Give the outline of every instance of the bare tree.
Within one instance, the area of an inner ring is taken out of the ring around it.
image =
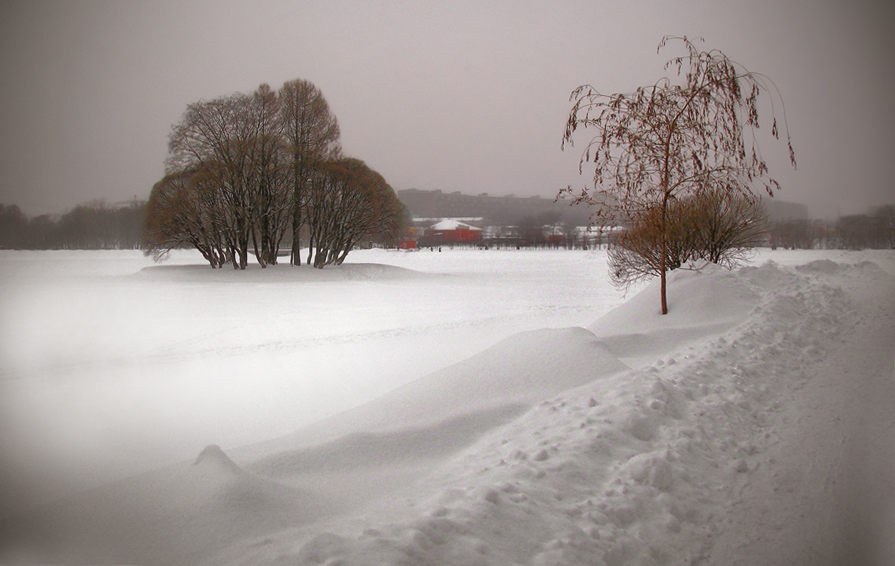
[[[254,94],[248,107],[247,121],[255,127],[252,137],[245,141],[245,148],[249,155],[249,180],[247,188],[250,193],[253,225],[252,238],[255,256],[262,267],[276,264],[279,247],[290,221],[290,193],[287,181],[286,150],[281,133],[279,118],[280,104],[276,93],[266,84],[262,84]]]
[[[293,248],[290,261],[294,265],[301,265],[300,254],[301,230],[305,223],[303,213],[316,169],[326,162],[337,159],[342,149],[339,142],[340,132],[337,120],[319,89],[309,81],[298,79],[285,83],[279,91],[280,107],[280,127],[289,156],[288,168],[292,194],[291,204],[292,212]]]
[[[722,188],[714,188],[708,191],[697,194],[683,203],[684,213],[695,240],[693,247],[694,260],[704,260],[730,269],[740,265],[750,254],[754,248],[766,242],[769,230],[768,215],[760,201],[748,199],[738,192]]]
[[[311,238],[307,262],[318,268],[331,264],[341,264],[347,255],[362,239],[385,235],[394,235],[400,230],[405,211],[394,192],[381,175],[367,167],[363,161],[352,158],[342,158],[319,166],[310,185],[307,207]]]
[[[687,54],[669,60],[665,68],[676,70],[675,79],[667,77],[629,93],[603,94],[590,85],[580,86],[570,95],[573,102],[562,144],[571,143],[578,128],[595,128],[598,133],[589,141],[581,158],[579,170],[589,161],[594,165],[594,188],[576,192],[570,187],[559,193],[572,195],[574,202],[598,206],[596,216],[611,215],[635,219],[657,210],[660,241],[659,265],[661,312],[667,314],[666,279],[668,264],[667,212],[673,199],[719,187],[753,199],[752,185],[759,182],[770,196],[780,186],[768,173],[768,167],[760,152],[756,132],[759,127],[759,98],[765,90],[771,93],[772,135],[778,139],[779,133],[773,94],[779,95],[768,77],[745,70],[718,50],[702,51],[688,38],[665,37],[659,44],[659,52],[671,41],[682,43]],[[795,158],[787,131],[786,136],[791,164],[795,167]]]
[[[180,123],[175,125],[170,138],[166,177],[153,188],[146,228],[147,252],[159,257],[176,246],[191,245],[199,249],[214,268],[230,262],[236,268],[245,269],[250,246],[262,268],[276,263],[280,243],[291,222],[293,233],[292,263],[299,265],[300,231],[306,226],[310,235],[308,263],[314,262],[315,267],[342,262],[349,251],[363,239],[393,234],[401,224],[405,212],[389,184],[360,160],[340,158],[339,127],[319,89],[305,80],[288,81],[277,94],[263,83],[252,96],[237,94],[189,105]]]
[[[670,204],[663,217],[663,212],[658,205],[644,211],[631,221],[629,229],[612,237],[608,255],[611,281],[618,287],[624,287],[641,280],[661,275],[663,269],[671,271],[684,265],[693,257],[695,240],[691,231],[689,214],[684,211],[684,207],[675,199]]]
[[[227,255],[235,268],[246,268],[250,244],[261,267],[276,263],[279,245],[289,225],[291,204],[286,165],[287,154],[280,122],[281,105],[276,93],[263,83],[252,96],[237,94],[189,105],[181,122],[174,127],[170,139],[166,173],[170,175],[192,170],[198,194],[207,207],[202,212],[209,214],[218,234],[222,235]]]
[[[397,198],[392,188],[379,173],[369,168],[363,161],[356,159],[342,159],[338,164],[348,172],[345,176],[347,182],[342,191],[336,227],[336,235],[331,252],[331,261],[337,265],[342,263],[349,252],[364,239],[371,240],[378,237],[393,237],[401,229],[404,216],[404,207]]]
[[[203,188],[200,174],[193,170],[167,175],[153,187],[149,200],[144,230],[144,252],[159,261],[172,250],[187,247],[196,247],[213,268],[219,268],[229,261],[232,254],[228,247],[220,221],[222,211],[216,210],[215,199],[216,186],[206,185],[213,193],[202,194]]]
[[[216,206],[211,209],[227,243],[229,258],[235,269],[246,269],[250,235],[253,225],[253,206],[250,189],[252,170],[250,150],[255,143],[257,128],[247,117],[251,99],[241,93],[209,101],[203,101],[189,105],[181,122],[174,127],[169,144],[169,156],[166,165],[168,175],[188,170],[196,170],[207,193],[213,194]]]

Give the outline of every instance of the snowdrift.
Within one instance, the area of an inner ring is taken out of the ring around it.
[[[245,270],[235,270],[229,266],[219,269],[212,269],[207,265],[155,265],[141,269],[138,275],[143,279],[174,280],[205,283],[214,282],[252,283],[293,282],[299,279],[303,283],[329,283],[343,281],[404,279],[411,278],[426,278],[427,274],[391,265],[363,263],[345,263],[338,269],[318,269],[305,265],[285,269],[278,267],[262,268],[256,264],[249,264]]]
[[[874,311],[891,315],[895,278],[874,264],[849,265],[822,260],[793,269],[770,262],[731,273],[715,269],[675,273],[669,280],[670,314],[658,315],[658,291],[651,286],[590,326],[520,333],[464,361],[411,382],[374,401],[281,438],[232,451],[209,446],[196,461],[138,476],[38,510],[5,525],[3,561],[49,560],[159,564],[592,564],[596,565],[722,563],[712,546],[725,525],[718,520],[749,486],[752,475],[774,464],[769,454],[779,440],[781,400],[806,386],[812,374]]]
[[[589,328],[617,355],[635,364],[651,363],[655,358],[710,335],[721,333],[736,325],[759,304],[760,296],[740,277],[711,264],[699,272],[675,271],[668,275],[669,295],[673,297],[668,314],[663,316],[658,306],[659,282],[655,281],[624,305],[603,317]]]

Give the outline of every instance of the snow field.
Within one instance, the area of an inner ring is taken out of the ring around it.
[[[457,347],[458,359],[389,386],[380,396],[282,435],[241,447],[212,440],[193,452],[190,461],[124,479],[0,524],[0,562],[69,562],[175,564],[533,564],[704,564],[803,563],[809,552],[827,559],[816,564],[845,564],[833,551],[841,532],[820,530],[821,543],[795,538],[790,525],[834,527],[841,486],[860,480],[853,500],[878,499],[874,513],[895,515],[891,406],[895,384],[895,258],[889,253],[763,253],[750,266],[731,273],[710,267],[698,272],[675,272],[670,278],[670,315],[659,316],[656,283],[610,308],[579,309],[587,286],[576,287],[582,256],[455,253],[370,254],[390,268],[356,265],[343,272],[315,275],[336,283],[339,295],[364,288],[342,283],[348,278],[411,281],[391,288],[361,326],[378,333],[380,317],[399,327],[397,342],[366,342],[418,370],[416,349],[398,345]],[[410,313],[388,319],[396,292],[419,288],[422,297],[447,288],[447,305],[473,301],[464,315],[492,339],[486,348],[460,340],[471,325],[454,334],[450,315],[432,310],[424,330]],[[876,518],[860,524],[869,542],[879,542],[895,523]],[[878,435],[852,456],[853,433],[867,427],[862,410]],[[806,442],[809,452],[792,451],[793,431],[826,435]],[[164,280],[205,281],[189,268],[168,270]],[[845,412],[851,382],[857,387],[876,384]],[[336,341],[346,356],[357,353],[358,340]],[[251,348],[238,355],[248,363],[264,360]],[[230,285],[231,274],[220,272],[212,289]],[[844,384],[838,359],[852,372]],[[827,424],[815,429],[816,410]],[[426,277],[394,268],[418,268]],[[884,553],[873,565],[892,563]],[[209,362],[203,350],[195,361]],[[348,302],[357,309],[369,301]]]
[[[370,250],[351,253],[348,265],[320,270],[282,266],[264,271],[253,265],[245,272],[209,269],[195,252],[180,252],[158,267],[139,252],[0,252],[0,476],[19,486],[0,495],[0,512],[46,500],[194,457],[205,445],[242,446],[278,436],[373,399],[400,385],[464,359],[517,332],[588,323],[624,298],[598,276],[606,269],[600,253],[489,253],[474,250],[412,253]],[[585,294],[592,302],[580,305]]]

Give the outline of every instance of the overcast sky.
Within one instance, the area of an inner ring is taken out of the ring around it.
[[[666,34],[705,37],[705,48],[718,48],[751,70],[767,74],[781,90],[799,166],[795,173],[787,166],[785,145],[762,147],[783,187],[779,199],[807,203],[816,216],[862,212],[869,206],[895,202],[895,181],[890,169],[895,158],[895,77],[892,2],[868,0],[498,1],[189,1],[8,0],[0,4],[0,97],[0,203],[19,205],[27,215],[63,212],[80,203],[101,198],[110,203],[145,197],[162,176],[169,132],[189,103],[239,92],[251,93],[262,82],[276,88],[294,78],[308,79],[320,88],[340,122],[344,151],[379,171],[393,187],[477,193],[554,196],[561,186],[589,184],[592,171],[578,176],[579,146],[559,150],[573,88],[590,83],[603,92],[628,91],[662,77],[662,64],[678,51],[655,52],[658,42]]]

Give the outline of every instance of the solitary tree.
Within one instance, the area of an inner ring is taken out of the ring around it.
[[[768,167],[759,149],[756,131],[759,127],[759,99],[766,91],[771,94],[772,136],[780,138],[773,95],[781,97],[768,77],[748,71],[718,50],[702,51],[689,39],[668,36],[659,43],[659,52],[671,41],[682,43],[687,54],[670,59],[664,69],[676,71],[675,77],[663,77],[653,84],[628,93],[602,94],[589,84],[576,88],[569,99],[574,101],[567,123],[563,143],[573,144],[573,137],[578,128],[597,130],[582,154],[579,171],[590,161],[594,167],[594,188],[576,192],[570,187],[559,192],[571,195],[574,202],[599,206],[595,215],[634,219],[654,209],[658,215],[661,312],[667,314],[666,279],[668,260],[667,214],[672,199],[717,188],[737,193],[749,199],[756,198],[751,188],[758,182],[771,197],[780,184],[768,175]],[[786,136],[790,161],[795,168],[796,161],[787,130]]]

